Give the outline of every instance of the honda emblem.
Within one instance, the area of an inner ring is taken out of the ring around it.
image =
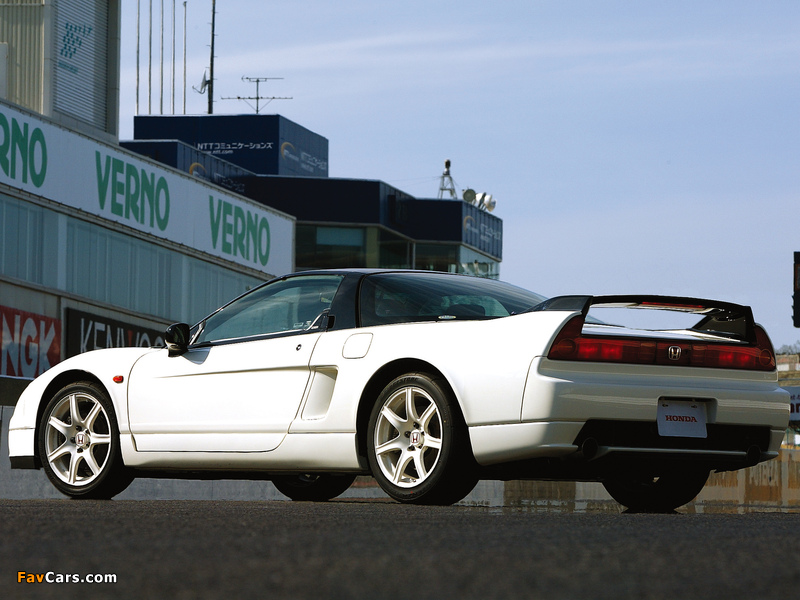
[[[679,360],[681,356],[681,351],[682,353],[681,347],[677,346],[669,346],[667,353],[669,359],[675,361]]]

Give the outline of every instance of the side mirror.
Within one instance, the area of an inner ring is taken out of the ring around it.
[[[180,355],[186,352],[188,348],[190,333],[189,325],[185,323],[176,323],[167,327],[164,338],[167,346],[168,352],[170,357]]]

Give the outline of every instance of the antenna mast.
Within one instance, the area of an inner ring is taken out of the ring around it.
[[[215,16],[216,12],[215,10],[216,0],[212,0],[212,10],[211,33],[210,60],[210,77],[208,81],[208,113],[209,115],[213,114],[213,97],[214,75],[214,61],[215,27]]]
[[[274,96],[268,97],[264,97],[260,96],[259,87],[261,82],[266,82],[270,80],[281,80],[284,78],[270,77],[246,77],[242,76],[242,81],[246,81],[251,83],[255,83],[256,87],[256,95],[252,97],[243,97],[239,96],[235,97],[226,97],[221,99],[226,100],[238,100],[243,101],[255,110],[256,114],[260,113],[261,106],[260,103],[262,100],[266,100],[268,105],[272,100],[285,99],[294,99],[291,97],[278,97]],[[255,107],[250,101],[255,100]]]
[[[455,183],[450,173],[451,160],[447,159],[445,161],[445,169],[440,179],[438,198],[442,200],[444,192],[449,192],[450,197],[457,200],[457,196]]]

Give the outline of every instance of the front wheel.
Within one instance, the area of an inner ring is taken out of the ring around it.
[[[632,511],[639,512],[669,512],[692,501],[702,490],[709,476],[709,470],[673,470],[657,476],[649,474],[634,473],[616,474],[603,481],[603,485],[611,496],[618,502]]]
[[[281,493],[295,501],[308,501],[323,502],[334,498],[345,492],[352,484],[356,477],[355,475],[322,474],[317,475],[311,474],[293,474],[273,477],[272,482]]]
[[[111,401],[104,390],[93,382],[73,383],[60,390],[50,401],[43,412],[38,429],[38,450],[40,459],[46,474],[55,487],[62,493],[73,498],[110,498],[124,490],[133,479],[130,473],[123,465],[120,449],[119,432]]]
[[[409,503],[446,505],[459,501],[471,491],[477,482],[467,431],[452,395],[442,380],[433,378],[424,373],[414,373],[398,377],[386,386],[378,398],[371,414],[368,431],[368,459],[373,476],[388,495],[401,502]]]

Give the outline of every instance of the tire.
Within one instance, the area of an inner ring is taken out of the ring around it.
[[[413,373],[398,377],[386,386],[379,396],[371,413],[368,430],[368,460],[372,474],[382,489],[395,500],[406,503],[448,505],[463,499],[474,487],[477,481],[467,430],[454,399],[443,381],[421,373]]]
[[[310,501],[321,502],[330,500],[344,493],[352,484],[356,477],[355,475],[345,475],[323,474],[318,475],[308,474],[276,476],[272,481],[278,491],[294,501]]]
[[[688,470],[680,471],[676,470],[665,473],[659,476],[640,474],[627,473],[623,475],[619,474],[610,477],[603,482],[604,487],[615,500],[633,512],[672,512],[677,508],[692,501],[702,490],[709,476],[709,470]]]
[[[39,456],[47,477],[60,492],[73,498],[109,499],[122,491],[134,480],[129,470],[124,467],[120,451],[119,432],[112,404],[106,392],[97,384],[85,382],[68,385],[55,394],[44,410],[37,431],[37,443]]]

